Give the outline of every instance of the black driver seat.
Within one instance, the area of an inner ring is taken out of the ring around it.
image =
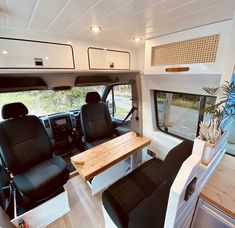
[[[105,103],[101,102],[101,98],[98,92],[88,92],[86,95],[86,104],[81,107],[80,117],[82,130],[83,132],[86,145],[87,150],[88,149],[100,144],[113,138],[114,134],[113,128],[112,121],[109,111]]]
[[[63,190],[63,185],[68,181],[69,173],[65,162],[60,156],[53,156],[52,146],[49,138],[41,122],[36,116],[28,115],[28,110],[24,104],[20,103],[13,103],[2,106],[2,116],[5,120],[0,123],[0,150],[2,159],[5,166],[11,174],[14,183],[23,200],[24,206],[31,207],[55,195]]]

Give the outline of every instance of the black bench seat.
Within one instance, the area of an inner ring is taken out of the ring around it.
[[[124,228],[128,227],[141,228],[163,227],[165,218],[170,188],[182,164],[192,153],[193,141],[185,140],[170,151],[164,161],[154,158],[146,162],[131,173],[118,181],[105,190],[102,196],[103,204],[105,209],[117,227]]]

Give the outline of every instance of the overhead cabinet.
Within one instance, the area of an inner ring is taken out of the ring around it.
[[[1,49],[0,58],[0,68],[5,69],[9,69],[13,68],[18,69],[32,69],[36,68],[45,69],[75,69],[74,63],[74,59],[72,47],[70,45],[64,44],[44,42],[26,40],[16,39],[0,38],[0,45]]]
[[[216,74],[220,75],[223,73],[223,69],[227,69],[227,61],[226,59],[229,53],[229,44],[228,39],[231,35],[231,21],[226,21],[215,24],[212,24],[183,31],[147,40],[145,44],[145,70],[144,68],[145,75],[153,75],[158,74],[162,75],[169,74]]]
[[[93,48],[92,47],[88,48],[89,67],[90,69],[107,70],[113,69],[116,70],[129,70],[130,68],[130,53],[128,52],[113,50],[97,48]]]

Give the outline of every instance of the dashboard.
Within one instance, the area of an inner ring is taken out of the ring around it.
[[[79,111],[75,111],[73,112],[64,112],[52,114],[51,115],[41,116],[40,119],[47,132],[48,135],[54,145],[61,145],[69,142],[70,137],[74,131],[80,130],[78,128],[79,125],[80,127],[80,122],[78,117],[79,113]]]

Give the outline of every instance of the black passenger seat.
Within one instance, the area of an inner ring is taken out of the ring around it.
[[[53,149],[49,138],[41,122],[36,116],[28,115],[28,110],[24,104],[20,103],[13,103],[2,106],[2,116],[5,120],[0,123],[0,136],[1,156],[5,167],[11,174],[14,184],[16,187],[25,207],[31,207],[45,200],[62,191],[63,191],[63,185],[68,181],[69,173],[65,161],[59,156],[53,156]]]
[[[124,228],[128,227],[135,228],[152,228],[163,227],[164,223],[170,189],[173,182],[182,164],[192,153],[193,142],[185,140],[169,152],[163,162],[160,160],[155,158],[148,161],[128,175],[112,185],[106,190],[104,192],[102,198],[104,207],[111,218],[118,228]]]
[[[101,102],[101,98],[98,92],[88,92],[86,95],[86,104],[81,107],[80,117],[81,121],[81,125],[84,136],[86,147],[86,149],[89,149],[95,146],[105,142],[113,138],[113,133],[114,135],[112,120],[108,109],[105,103]]]

